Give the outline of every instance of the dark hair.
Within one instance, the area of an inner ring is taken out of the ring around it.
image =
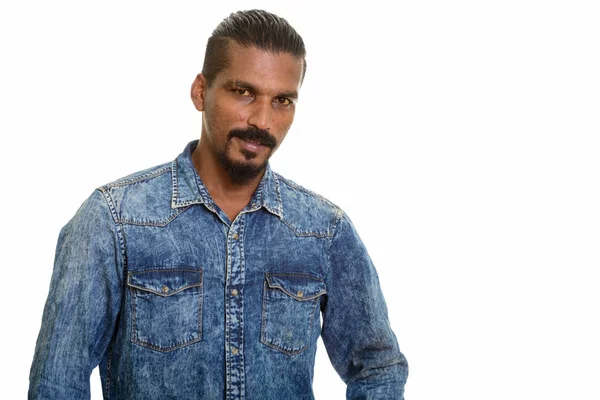
[[[259,49],[275,53],[284,52],[303,59],[303,69],[301,81],[303,81],[306,70],[306,51],[302,38],[286,20],[274,14],[261,10],[247,10],[233,13],[221,22],[213,32],[207,43],[202,73],[206,77],[208,86],[212,84],[218,73],[227,67],[229,62],[228,53],[231,39],[245,47],[253,46]]]

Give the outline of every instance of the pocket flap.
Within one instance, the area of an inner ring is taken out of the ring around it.
[[[310,300],[326,293],[326,287],[323,279],[304,274],[290,274],[283,273],[279,274],[266,274],[267,285],[273,289],[279,289],[295,299],[299,301]]]
[[[174,269],[158,270],[151,270],[135,272],[129,272],[127,282],[128,286],[159,295],[165,297],[170,296],[186,289],[202,285],[202,269],[180,268]]]

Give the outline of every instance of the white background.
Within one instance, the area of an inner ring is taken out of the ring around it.
[[[189,86],[201,68],[206,40],[221,19],[237,9],[264,8],[288,19],[306,41],[308,68],[294,124],[271,164],[276,171],[334,201],[351,216],[378,270],[393,329],[411,366],[406,399],[599,399],[600,356],[598,311],[600,215],[599,208],[600,13],[594,1],[490,1],[346,2],[120,1],[56,1],[4,1],[0,7],[0,117],[2,176],[2,330],[1,398],[25,398],[30,365],[49,285],[57,234],[95,187],[135,171],[174,159],[189,141],[199,137],[201,116],[189,101]],[[333,370],[320,340],[313,388],[317,399],[344,399],[345,386]],[[92,377],[93,399],[101,399],[97,370]]]

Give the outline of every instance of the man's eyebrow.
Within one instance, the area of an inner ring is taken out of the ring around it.
[[[240,80],[231,80],[227,82],[232,86],[238,87],[252,91],[256,93],[260,92],[255,86],[248,82]],[[274,97],[285,97],[297,100],[298,98],[298,91],[294,90],[292,91],[288,91],[279,93]]]
[[[298,92],[296,91],[292,91],[288,92],[283,92],[277,95],[277,97],[286,97],[288,98],[297,100],[298,98]]]
[[[250,83],[244,81],[238,80],[229,80],[228,83],[229,85],[238,87],[250,90],[255,92],[257,91],[257,87],[256,89],[255,86]]]

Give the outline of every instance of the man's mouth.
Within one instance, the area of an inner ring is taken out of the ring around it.
[[[259,141],[245,139],[239,138],[242,146],[245,150],[256,152],[260,151],[264,148],[269,147]]]
[[[250,143],[258,145],[265,145],[265,144],[259,141],[255,140],[245,139],[241,139],[244,140]]]

